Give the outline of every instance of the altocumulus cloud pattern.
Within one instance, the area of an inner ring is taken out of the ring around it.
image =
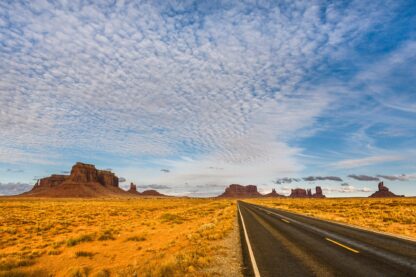
[[[75,1],[1,1],[0,6],[0,142],[0,163],[18,163],[53,164],[63,159],[81,159],[92,155],[102,160],[133,159],[157,162],[158,173],[166,166],[172,172],[161,177],[182,182],[208,176],[213,165],[225,169],[214,173],[223,180],[240,175],[248,178],[259,174],[270,180],[281,174],[301,172],[306,167],[304,152],[315,156],[318,151],[302,141],[334,126],[341,117],[349,124],[355,123],[363,110],[350,108],[370,94],[377,99],[395,99],[389,102],[392,110],[380,117],[367,116],[368,125],[357,127],[351,137],[364,145],[371,139],[368,130],[382,119],[384,126],[393,126],[393,116],[396,120],[395,131],[409,139],[409,135],[401,127],[407,124],[407,130],[415,128],[414,122],[398,115],[396,111],[406,111],[414,116],[415,106],[407,88],[400,97],[393,97],[391,90],[376,80],[391,75],[385,67],[399,68],[414,59],[415,42],[409,36],[397,39],[397,43],[382,53],[365,53],[371,57],[376,54],[378,63],[372,63],[373,70],[360,66],[360,47],[374,30],[397,16],[403,3],[399,1],[387,2],[381,8],[379,3],[363,1],[261,1],[255,2],[229,1]],[[394,159],[381,147],[376,147],[361,156],[366,162],[407,159],[401,156]],[[358,159],[355,152],[335,157],[329,154],[326,161],[337,170],[351,164],[350,159]],[[338,75],[333,67],[342,63],[345,70]],[[184,168],[190,164],[196,175],[189,175]],[[245,165],[259,165],[251,170],[241,170]],[[380,108],[371,104],[366,107],[368,111]],[[352,93],[358,86],[363,94]],[[207,177],[205,181],[216,182],[215,178]],[[371,86],[363,87],[364,78]],[[389,128],[375,131],[393,132]],[[161,181],[150,178],[149,183]],[[351,62],[343,63],[347,57]]]

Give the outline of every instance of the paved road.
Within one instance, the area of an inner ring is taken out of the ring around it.
[[[254,205],[238,201],[240,230],[243,244],[243,252],[246,276],[259,276],[263,277],[272,276],[363,276],[375,277],[382,276],[416,276],[416,242],[402,239],[316,219],[280,210]]]

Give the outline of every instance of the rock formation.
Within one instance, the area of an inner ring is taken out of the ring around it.
[[[373,198],[380,197],[399,197],[399,196],[389,191],[389,190],[386,186],[385,187],[383,182],[380,182],[378,185],[378,191],[377,191],[368,197],[375,197]]]
[[[40,179],[35,185],[32,190],[42,188],[51,188],[56,186],[62,183],[67,180],[68,180],[69,176],[65,175],[58,175],[54,174],[49,177]]]
[[[278,194],[275,189],[272,189],[272,192],[264,195],[264,197],[283,197],[283,196]]]
[[[242,185],[235,184],[231,184],[228,188],[226,188],[224,193],[219,196],[220,197],[258,197],[262,196],[257,190],[257,186],[253,185],[242,186]]]
[[[316,193],[312,195],[313,197],[318,198],[324,198],[325,196],[324,194],[323,196],[322,188],[320,186],[316,186]]]
[[[84,183],[97,182],[104,186],[109,187],[118,187],[119,185],[118,177],[110,171],[104,170],[97,170],[94,165],[77,162],[72,168],[71,173],[69,177],[69,180],[75,183]]]
[[[130,187],[128,191],[126,191],[132,194],[138,195],[142,194],[141,193],[137,191],[137,186],[135,184],[131,183],[130,182]]]
[[[130,195],[119,187],[118,177],[110,171],[102,170],[97,170],[94,165],[77,162],[72,168],[70,175],[52,175],[48,177],[40,179],[30,191],[22,194],[22,196],[54,197],[92,197],[115,196],[120,196],[124,195],[126,196]]]
[[[163,194],[162,194],[155,190],[146,190],[142,192],[141,195],[144,196],[167,196]]]
[[[307,197],[307,191],[305,189],[297,188],[291,190],[291,195],[290,193],[289,197]]]
[[[317,186],[316,189],[316,193],[312,194],[312,193],[311,189],[307,189],[307,190],[299,188],[293,189],[292,188],[291,193],[289,197],[300,198],[324,198],[325,196],[324,194],[323,196],[322,188],[319,186]]]

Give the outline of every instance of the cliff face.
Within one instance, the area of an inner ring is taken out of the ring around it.
[[[242,185],[235,184],[231,184],[228,188],[226,188],[224,193],[219,196],[220,197],[258,197],[262,196],[257,190],[257,186],[253,185],[242,186]]]
[[[97,170],[94,165],[86,164],[77,162],[72,168],[71,173],[69,178],[72,182],[79,183],[83,183],[96,182],[108,187],[118,187],[119,184],[117,176],[113,173],[109,171],[103,170]]]
[[[289,197],[300,198],[324,198],[325,196],[324,194],[323,196],[322,188],[319,186],[317,186],[316,189],[316,193],[312,194],[311,188],[307,190],[299,188],[293,189],[292,188],[291,193]]]
[[[49,177],[43,178],[38,180],[38,181],[35,185],[32,190],[34,189],[45,188],[50,188],[55,187],[67,180],[68,180],[69,176],[65,175],[52,175]]]
[[[377,191],[368,197],[378,198],[379,196],[380,198],[385,197],[399,197],[399,196],[395,194],[390,191],[389,191],[388,187],[384,186],[384,183],[382,182],[381,181],[378,185],[378,191]]]
[[[98,182],[98,172],[94,165],[79,163],[78,161],[72,168],[69,178],[69,180],[75,183],[81,183]]]
[[[91,197],[104,196],[125,195],[128,193],[119,188],[118,178],[113,172],[102,170],[97,170],[94,165],[81,163],[78,162],[72,167],[70,175],[52,175],[48,177],[40,179],[29,192],[22,194],[24,196],[55,197]]]
[[[98,171],[98,182],[105,186],[118,187],[119,185],[119,180],[117,176],[113,173],[109,171],[99,170]]]

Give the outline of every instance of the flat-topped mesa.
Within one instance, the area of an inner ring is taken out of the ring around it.
[[[311,188],[306,190],[301,188],[292,189],[289,197],[300,198],[325,198],[325,195],[323,195],[322,188],[319,186],[317,186],[316,189],[316,193],[312,194]]]
[[[295,189],[291,189],[291,195],[290,193],[289,197],[308,197],[307,195],[307,191],[305,189],[297,188]]]
[[[98,197],[127,196],[130,194],[119,188],[119,179],[115,174],[107,170],[97,170],[94,165],[77,162],[72,168],[70,175],[52,175],[48,177],[40,179],[34,186],[31,191],[22,194],[22,196],[58,197]]]
[[[378,185],[378,191],[375,192],[371,195],[369,197],[377,198],[380,197],[400,197],[400,196],[393,193],[385,186],[383,182],[380,182]]]
[[[236,184],[232,184],[227,188],[226,188],[224,193],[219,196],[220,197],[258,197],[262,196],[257,190],[257,186],[253,185],[241,186],[243,185]]]

